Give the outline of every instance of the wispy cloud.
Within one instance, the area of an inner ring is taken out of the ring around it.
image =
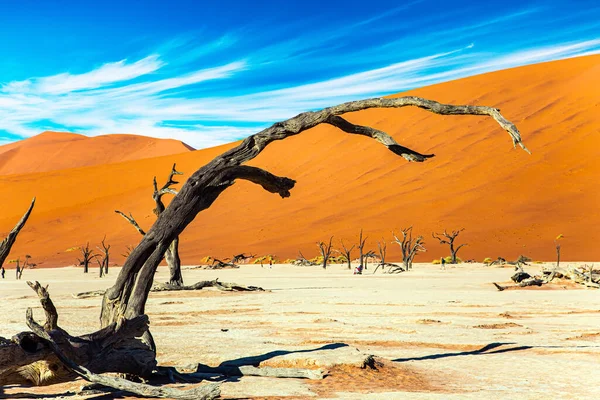
[[[494,16],[415,35],[412,29],[420,21],[407,21],[408,33],[402,33],[398,27],[380,27],[420,1],[415,1],[352,23],[306,31],[299,35],[280,38],[248,34],[243,28],[216,36],[198,45],[198,39],[187,35],[168,41],[137,59],[103,63],[82,73],[61,72],[57,74],[12,81],[0,86],[0,143],[4,132],[26,138],[47,129],[63,129],[91,135],[111,133],[131,133],[164,138],[176,138],[196,147],[211,146],[242,138],[276,121],[288,118],[300,112],[360,98],[384,95],[430,84],[515,66],[575,56],[600,53],[600,38],[586,38],[548,44],[543,42],[517,46],[504,43],[497,48],[486,43],[484,33],[495,38],[505,24],[520,24],[541,9],[530,8]],[[360,43],[361,35],[352,36],[355,31],[368,33],[370,28],[379,32],[385,29],[387,39],[372,44],[370,40]],[[565,26],[565,33],[573,29]]]
[[[156,71],[165,64],[159,60],[158,55],[151,55],[128,65],[127,60],[124,60],[105,64],[100,67],[89,72],[81,74],[62,73],[57,75],[40,78],[35,78],[24,81],[16,82],[12,82],[4,86],[2,90],[8,93],[18,93],[29,92],[41,94],[64,94],[79,90],[92,89],[120,82],[128,81]]]

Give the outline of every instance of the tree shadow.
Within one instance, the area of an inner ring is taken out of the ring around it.
[[[467,351],[450,353],[441,353],[418,357],[400,358],[395,359],[391,361],[397,362],[416,361],[431,360],[450,357],[464,356],[477,355],[494,354],[531,349],[534,346],[519,346],[500,349],[496,348],[507,345],[514,345],[517,343],[507,342],[495,342],[486,345],[479,349],[471,351]]]
[[[269,352],[261,355],[255,356],[243,357],[236,359],[224,361],[217,367],[212,367],[199,363],[197,367],[197,372],[190,374],[197,376],[202,375],[205,380],[221,382],[238,382],[243,374],[242,374],[238,367],[247,366],[251,366],[258,367],[261,362],[280,356],[291,354],[315,352],[325,350],[333,350],[344,347],[350,346],[345,343],[332,343],[314,349],[296,350],[278,350]],[[223,373],[224,369],[228,372],[225,374]],[[187,374],[181,374],[184,376]]]
[[[527,350],[535,348],[545,349],[566,348],[589,348],[600,347],[600,346],[549,346],[530,346],[526,345],[503,348],[498,349],[499,347],[504,346],[514,345],[517,343],[511,342],[495,342],[486,345],[479,349],[471,351],[448,353],[442,353],[423,356],[419,357],[399,358],[391,360],[395,362],[418,361],[439,359],[444,358],[461,356],[482,355],[497,354],[510,352]]]

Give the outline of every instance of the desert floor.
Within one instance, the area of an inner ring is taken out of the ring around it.
[[[161,364],[182,366],[200,362],[211,365],[252,356],[263,356],[261,365],[324,368],[332,373],[322,381],[249,377],[229,380],[223,384],[222,395],[226,398],[276,398],[413,399],[483,398],[494,399],[571,399],[600,398],[597,376],[600,371],[600,292],[594,289],[574,288],[567,283],[526,290],[497,291],[490,282],[507,282],[513,270],[472,264],[441,269],[431,264],[417,264],[411,272],[394,275],[371,275],[372,269],[362,276],[353,276],[344,266],[332,265],[325,272],[319,267],[298,267],[277,264],[271,269],[249,264],[236,270],[213,270],[183,269],[186,283],[215,278],[240,284],[263,286],[268,292],[221,292],[210,289],[183,293],[167,292],[151,294],[147,309]],[[77,268],[26,270],[22,281],[14,281],[13,271],[7,271],[7,279],[0,281],[0,336],[8,337],[25,329],[25,309],[35,306],[35,316],[41,320],[43,313],[33,292],[27,286],[24,280],[36,280],[49,285],[50,293],[59,312],[59,324],[73,335],[87,333],[98,328],[100,298],[74,299],[70,293],[104,288],[111,284],[119,269],[113,268],[107,278],[99,279],[95,268],[86,276]],[[14,397],[32,393],[56,394],[82,386],[80,382],[37,388],[7,387],[4,396]],[[369,353],[381,357],[384,363],[379,371],[365,370],[353,366]],[[161,267],[157,276],[157,281],[165,281],[167,270]],[[525,270],[536,273],[540,265]]]

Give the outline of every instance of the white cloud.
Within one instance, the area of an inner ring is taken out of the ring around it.
[[[128,81],[156,71],[165,64],[159,60],[158,55],[151,55],[131,64],[127,64],[126,60],[105,64],[98,68],[87,73],[79,74],[62,73],[57,75],[41,78],[34,78],[29,80],[17,82],[12,82],[3,87],[3,91],[9,93],[16,93],[31,92],[39,94],[64,94],[80,90],[96,88],[119,82]]]
[[[600,52],[600,39],[535,48],[505,54],[493,54],[478,52],[478,47],[472,44],[455,51],[430,55],[319,81],[275,90],[261,90],[260,86],[247,94],[230,96],[204,94],[208,91],[196,92],[197,86],[211,84],[226,84],[230,90],[238,84],[241,90],[247,89],[244,72],[249,75],[259,66],[251,64],[252,54],[240,60],[209,68],[200,69],[174,75],[158,55],[151,55],[133,63],[124,60],[106,64],[83,74],[61,74],[8,83],[0,88],[0,129],[25,137],[58,125],[77,132],[92,135],[111,133],[131,133],[163,138],[176,138],[196,147],[206,147],[231,141],[261,130],[246,126],[265,126],[275,121],[286,119],[300,112],[355,99],[381,95],[471,75],[525,64]]]

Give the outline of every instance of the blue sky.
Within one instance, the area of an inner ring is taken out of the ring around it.
[[[198,149],[245,137],[273,123],[301,112],[355,99],[378,96],[485,72],[561,58],[600,53],[600,3],[596,1],[517,1],[452,3],[432,1],[312,1],[293,2],[227,1],[58,1],[0,0],[0,144],[29,137],[46,130],[64,130],[92,136],[109,133],[130,133],[182,140]]]

